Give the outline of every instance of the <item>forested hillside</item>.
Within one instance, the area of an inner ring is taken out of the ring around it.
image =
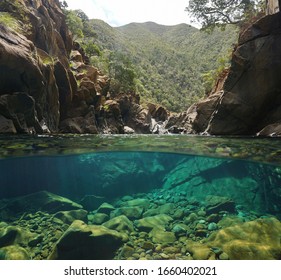
[[[126,84],[126,80],[118,71],[119,68],[131,70],[129,77],[130,83],[128,84],[129,90],[133,90],[140,94],[143,103],[148,102],[155,102],[165,106],[169,110],[177,112],[185,110],[192,104],[203,96],[211,87],[219,71],[227,65],[234,44],[237,40],[238,31],[232,26],[228,26],[225,31],[216,29],[211,33],[206,33],[186,24],[182,24],[174,26],[163,26],[152,22],[142,23],[133,23],[120,27],[114,28],[100,20],[91,20],[89,23],[95,34],[92,38],[86,38],[100,48],[101,52],[95,54],[92,58],[92,62],[116,79],[118,84],[118,75],[122,79],[121,84]]]

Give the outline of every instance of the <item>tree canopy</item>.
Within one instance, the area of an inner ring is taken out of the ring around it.
[[[202,25],[202,28],[221,26],[227,24],[237,24],[260,12],[263,8],[265,0],[190,0],[187,8],[186,6],[186,11]]]

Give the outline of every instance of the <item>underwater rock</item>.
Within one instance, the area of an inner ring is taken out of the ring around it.
[[[88,212],[86,210],[80,209],[79,210],[63,211],[57,212],[54,216],[54,217],[59,219],[63,221],[63,222],[67,224],[71,224],[76,220],[81,220],[85,222],[87,221],[87,216]]]
[[[88,215],[88,219],[90,223],[98,225],[100,225],[104,223],[110,219],[109,216],[109,215],[102,213],[94,213],[96,214],[92,214]]]
[[[208,224],[208,230],[211,231],[217,230],[218,228],[217,224],[213,222],[212,222]]]
[[[112,216],[115,217],[122,215],[125,215],[128,219],[133,220],[141,218],[143,212],[143,208],[139,207],[135,206],[137,207],[122,207],[117,209],[112,212]]]
[[[6,201],[2,208],[0,212],[0,218],[7,215],[8,212],[10,217],[14,217],[23,213],[26,212],[32,213],[38,211],[45,211],[51,213],[55,213],[59,211],[72,210],[82,209],[82,206],[64,197],[45,191],[35,193],[24,196],[13,198]]]
[[[186,235],[188,230],[190,230],[188,226],[184,224],[177,224],[172,228],[172,232],[174,232],[176,236],[182,236]]]
[[[182,191],[188,191],[183,187],[188,187],[192,184],[197,185],[202,182],[203,183],[211,175],[207,170],[219,170],[226,162],[225,160],[208,158],[192,157],[179,164],[165,176],[163,188],[168,189],[174,188],[179,186],[183,186]]]
[[[24,243],[25,247],[29,242],[37,237],[37,235],[27,230],[17,226],[8,226],[6,227],[0,228],[0,247],[5,247],[11,245],[15,245],[19,244],[23,245]]]
[[[97,213],[103,213],[109,215],[114,209],[115,211],[115,207],[108,203],[104,203],[97,209]]]
[[[157,228],[153,228],[149,234],[149,236],[152,240],[154,243],[171,244],[175,242],[176,241],[176,237],[174,233],[173,232],[169,232],[165,231],[162,229]]]
[[[210,248],[208,245],[203,244],[189,240],[186,244],[186,248],[187,250],[191,255],[194,260],[212,260],[216,259],[215,254]]]
[[[122,244],[128,240],[128,236],[123,233],[118,233],[117,231],[109,229],[103,226],[88,225],[81,221],[75,220],[70,226],[60,239],[56,244],[54,249],[48,259],[67,260],[98,260],[113,259],[114,256],[117,250]]]
[[[0,260],[29,260],[31,259],[28,252],[23,248],[17,245],[13,245],[2,248],[0,248]]]
[[[127,259],[131,257],[132,257],[135,252],[135,249],[132,247],[128,245],[127,245],[123,246],[123,247],[120,253],[120,257],[124,257],[123,258]]]
[[[226,216],[221,219],[218,223],[218,226],[222,228],[238,225],[236,224],[242,224],[243,222],[243,218],[236,216],[232,215],[230,216]]]
[[[166,214],[170,215],[174,214],[175,210],[175,205],[172,203],[165,203],[165,204],[158,207],[154,209],[150,209],[146,211],[143,215],[143,217],[147,217],[156,215],[161,214]]]
[[[139,230],[148,232],[155,228],[159,230],[164,230],[167,225],[173,220],[171,217],[165,214],[160,214],[158,215],[153,216],[149,217],[146,217],[142,219],[136,220],[135,223],[136,226]]]
[[[209,196],[206,196],[205,201],[206,210],[208,215],[216,213],[218,213],[221,211],[226,211],[230,213],[234,213],[235,211],[235,205],[234,201],[229,198],[225,197],[211,195],[207,195]]]
[[[216,247],[220,247],[228,255],[230,259],[243,260],[267,260],[280,259],[281,253],[281,244],[280,240],[281,232],[281,222],[274,217],[270,218],[259,219],[249,222],[243,223],[222,229],[217,232],[212,234],[209,238],[207,244]]]
[[[135,199],[127,201],[122,203],[122,206],[127,207],[140,207],[146,210],[149,206],[151,203],[148,199],[138,198],[139,199]]]
[[[123,215],[113,218],[106,222],[102,224],[104,226],[110,229],[117,230],[115,231],[122,232],[133,232],[134,230],[134,228],[133,224],[126,216]]]

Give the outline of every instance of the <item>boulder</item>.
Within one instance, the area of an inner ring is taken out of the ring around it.
[[[67,224],[71,224],[76,220],[81,220],[85,222],[87,221],[87,216],[88,212],[86,210],[80,209],[79,210],[61,211],[57,212],[54,216],[54,217],[59,219],[65,223]]]
[[[17,245],[12,245],[6,247],[0,248],[0,260],[30,260],[31,258],[27,250]]]
[[[124,207],[139,207],[145,209],[147,209],[149,207],[150,203],[151,202],[147,199],[141,198],[136,198],[138,199],[134,199],[123,202],[122,205]]]
[[[112,205],[108,203],[104,202],[97,210],[98,213],[103,213],[109,215],[114,209],[115,211],[115,207]]]
[[[129,233],[134,231],[134,227],[133,224],[126,216],[122,215],[114,218],[113,218],[106,222],[102,224],[104,226],[110,229],[116,230],[116,231],[120,232],[124,232]]]
[[[280,235],[281,233],[281,223],[274,217],[270,218],[259,219],[249,222],[237,224],[220,230],[209,237],[208,245],[214,247],[220,247],[228,255],[230,259],[243,260],[265,260],[280,259],[281,251]]]
[[[173,220],[171,217],[165,214],[160,214],[150,217],[146,217],[142,219],[136,220],[135,223],[136,227],[141,231],[145,231],[148,232],[155,228],[163,231],[168,224]]]
[[[169,232],[162,230],[157,229],[159,228],[154,228],[150,231],[149,236],[152,240],[154,243],[167,244],[171,244],[175,242],[176,241],[176,237],[174,232]]]
[[[116,231],[107,228],[103,226],[87,225],[83,222],[78,220],[73,222],[57,243],[54,248],[53,252],[50,254],[49,259],[66,260],[98,260],[113,259],[114,256],[118,248],[120,248],[123,243],[127,241],[128,237],[124,234],[119,233]]]
[[[108,215],[103,213],[97,213],[92,215],[89,215],[88,218],[89,222],[91,222],[93,224],[100,225],[106,222],[110,219]]]
[[[143,212],[143,208],[139,207],[122,207],[117,209],[112,212],[112,216],[118,216],[123,215],[127,217],[128,219],[133,220],[141,218]]]
[[[46,191],[42,191],[35,193],[10,199],[4,202],[1,208],[0,215],[1,218],[3,214],[6,218],[8,212],[10,217],[15,217],[22,214],[26,212],[30,212],[31,213],[39,211],[45,211],[49,213],[55,213],[59,211],[72,210],[77,210],[82,208],[82,206],[68,199],[54,194]]]
[[[0,133],[9,134],[15,134],[17,132],[12,120],[8,119],[1,115],[0,116]]]
[[[233,200],[229,198],[225,197],[210,195],[208,195],[205,200],[205,205],[207,214],[209,215],[213,214],[218,213],[221,211],[226,211],[230,213],[234,213],[235,211],[235,204]]]

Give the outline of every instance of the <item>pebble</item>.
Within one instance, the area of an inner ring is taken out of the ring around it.
[[[169,259],[169,256],[168,255],[164,253],[160,253],[160,257],[164,259]]]
[[[208,229],[209,231],[213,231],[218,229],[218,227],[216,223],[213,222],[208,224]]]
[[[219,255],[219,260],[229,260],[229,256],[224,252]]]

